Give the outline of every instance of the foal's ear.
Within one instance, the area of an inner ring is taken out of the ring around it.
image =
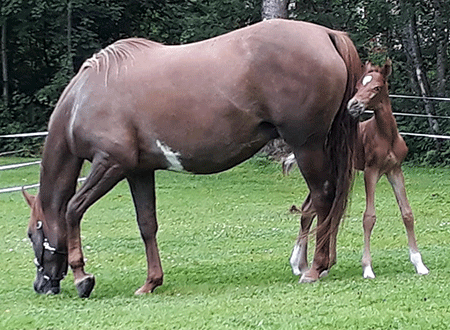
[[[391,75],[392,71],[392,61],[389,59],[387,59],[382,69],[382,73],[385,78],[389,77]]]
[[[373,66],[373,64],[368,60],[367,60],[364,66],[364,69],[366,72],[370,70]]]
[[[32,208],[35,202],[35,199],[37,197],[30,194],[24,189],[22,189],[22,193],[28,205]]]

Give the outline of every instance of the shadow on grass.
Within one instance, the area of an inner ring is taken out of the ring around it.
[[[298,277],[292,274],[287,257],[272,255],[253,261],[247,261],[236,257],[230,258],[228,263],[209,261],[197,261],[185,264],[165,265],[164,269],[165,273],[164,284],[156,289],[154,295],[160,296],[195,295],[202,295],[219,294],[231,289],[244,289],[248,287],[288,286],[297,285]],[[117,297],[132,297],[137,289],[144,283],[146,276],[146,266],[142,262],[126,269],[115,268],[110,263],[109,267],[93,271],[97,281],[96,287],[92,295],[92,299],[107,299]],[[378,277],[374,280],[383,282],[402,277],[411,279],[417,276],[414,267],[409,260],[408,249],[398,249],[372,250],[374,271]],[[332,268],[328,277],[320,280],[318,284],[332,284],[338,282],[348,283],[363,280],[360,259],[362,254],[355,252],[341,251],[338,256],[338,263]],[[432,273],[438,272],[440,256],[444,258],[443,254],[448,253],[450,249],[428,247],[423,250],[424,261]],[[67,297],[73,298],[77,297],[72,274],[62,284],[62,293]]]
[[[298,281],[297,277],[292,274],[287,260],[263,260],[254,262],[236,262],[228,264],[202,263],[194,265],[178,265],[174,267],[166,267],[163,285],[155,290],[154,294],[171,296],[180,294],[184,295],[193,294],[206,294],[219,293],[229,289],[231,287],[266,286],[276,284],[285,285],[290,285]],[[140,269],[132,269],[126,272],[116,272],[112,269],[96,275],[97,283],[94,291],[92,297],[96,299],[109,298],[121,296],[130,297],[143,284],[146,277],[146,268]]]

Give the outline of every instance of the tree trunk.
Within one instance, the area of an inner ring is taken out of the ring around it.
[[[406,15],[407,19],[403,33],[402,41],[408,60],[412,65],[419,91],[423,98],[424,106],[428,119],[429,129],[430,133],[435,135],[439,134],[439,125],[436,119],[431,117],[435,115],[434,104],[426,98],[431,95],[430,90],[430,85],[423,63],[416,25],[416,18],[415,13],[411,10],[410,3],[403,1],[401,3],[402,10]],[[440,141],[435,138],[436,149],[440,150]]]
[[[276,18],[287,18],[289,0],[263,0],[262,3],[262,19],[265,20]]]
[[[69,69],[70,74],[74,72],[73,60],[72,53],[72,0],[69,0],[67,6],[67,56],[68,60],[67,61],[67,65]]]
[[[449,33],[449,26],[448,21],[444,17],[445,10],[442,6],[448,6],[448,3],[445,3],[441,0],[433,0],[433,6],[435,11],[435,15],[436,31],[439,31],[436,35],[436,75],[437,81],[436,90],[437,96],[444,97],[445,95],[446,80],[446,76],[448,61],[447,56]]]
[[[1,47],[2,67],[2,71],[3,93],[3,101],[5,106],[7,107],[9,103],[9,98],[8,83],[9,85],[8,76],[8,70],[7,51],[7,47],[6,40],[7,36],[6,33],[7,25],[6,20],[5,20],[2,26],[1,33]]]
[[[287,18],[288,14],[288,7],[290,0],[262,0],[262,19],[265,20],[277,18]],[[269,142],[262,148],[261,153],[275,159],[280,159],[292,152],[283,139],[279,138]]]

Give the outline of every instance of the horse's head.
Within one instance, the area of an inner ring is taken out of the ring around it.
[[[25,191],[22,192],[31,210],[31,216],[28,228],[28,236],[31,241],[35,255],[34,262],[37,268],[36,278],[34,284],[34,288],[37,293],[52,294],[58,294],[60,291],[60,282],[66,275],[68,267],[68,257],[67,252],[51,245],[49,241],[51,237],[50,229],[46,221],[39,199],[35,196],[31,195]]]
[[[358,81],[356,85],[356,92],[352,99],[350,99],[347,106],[348,110],[353,117],[357,117],[363,113],[368,109],[375,109],[384,101],[389,98],[388,86],[387,79],[392,71],[392,64],[390,60],[387,60],[382,68],[367,62],[365,65],[364,73]]]

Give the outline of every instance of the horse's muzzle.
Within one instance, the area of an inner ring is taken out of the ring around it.
[[[347,109],[349,113],[353,118],[357,118],[363,114],[365,112],[366,108],[364,104],[364,103],[352,98],[353,99],[350,99],[347,105]]]
[[[60,292],[60,280],[52,280],[45,275],[44,275],[40,272],[38,272],[33,286],[35,291],[40,294],[59,294]]]

